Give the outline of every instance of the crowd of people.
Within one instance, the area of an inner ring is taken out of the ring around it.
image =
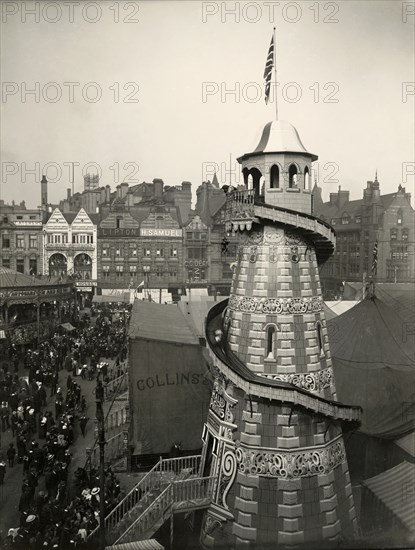
[[[99,314],[93,325],[86,316],[72,332],[56,335],[40,344],[36,350],[27,350],[22,354],[13,344],[10,349],[10,362],[4,364],[0,372],[1,429],[3,433],[10,430],[15,441],[8,444],[8,448],[0,456],[0,484],[5,482],[6,468],[23,467],[23,481],[19,503],[20,521],[19,526],[9,530],[4,540],[0,542],[1,548],[72,548],[85,545],[88,534],[98,525],[100,498],[104,498],[106,514],[120,499],[120,487],[110,468],[106,470],[104,496],[100,495],[99,478],[95,469],[86,463],[84,468],[77,468],[73,479],[68,480],[68,472],[71,461],[71,446],[74,441],[74,426],[79,422],[80,431],[85,437],[86,415],[86,400],[76,380],[77,376],[96,378],[100,387],[117,374],[126,355],[125,337],[126,333],[125,316],[112,323],[110,312],[104,311]],[[108,363],[101,359],[115,359],[115,366],[110,373]],[[19,376],[19,367],[23,365],[27,376]],[[59,381],[66,378],[66,388],[59,387]]]

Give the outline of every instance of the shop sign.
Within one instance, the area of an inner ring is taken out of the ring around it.
[[[182,238],[182,229],[174,229],[154,228],[141,228],[140,233],[141,237],[167,237]]]

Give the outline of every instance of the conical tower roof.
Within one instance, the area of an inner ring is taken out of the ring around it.
[[[317,160],[318,156],[307,151],[301,140],[297,130],[290,122],[275,120],[266,124],[262,132],[261,138],[256,148],[250,153],[245,154],[237,160],[242,161],[245,157],[267,153],[297,153],[309,155],[313,161]]]

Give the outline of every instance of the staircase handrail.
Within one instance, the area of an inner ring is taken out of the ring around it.
[[[120,543],[129,533],[135,529],[138,524],[142,522],[145,517],[150,515],[150,514],[154,508],[157,508],[159,513],[154,521],[155,521],[164,515],[165,511],[171,506],[173,499],[173,494],[172,483],[170,483],[158,496],[126,530],[112,545],[116,545]],[[164,507],[162,504],[163,500],[165,500]],[[148,529],[150,525],[146,528]]]
[[[154,486],[151,481],[154,474],[160,474],[157,476],[160,483],[162,473],[173,471],[178,471],[193,464],[197,465],[201,458],[201,455],[193,455],[167,459],[160,459],[155,466],[141,478],[141,479],[129,492],[111,511],[105,518],[105,529],[113,527],[120,522],[123,518],[141,499],[142,495],[144,495]],[[88,541],[100,530],[98,525],[87,537]],[[151,482],[146,486],[147,481]]]
[[[165,515],[166,511],[171,507],[171,511],[173,511],[175,503],[184,502],[189,500],[206,499],[212,496],[213,488],[217,476],[207,476],[175,481],[171,481],[167,487],[158,496],[136,519],[112,545],[116,545],[122,542],[141,522],[145,525],[141,527],[139,536],[145,532],[161,518]],[[155,508],[158,512],[153,518],[152,523],[143,523],[151,514]],[[190,495],[183,496],[183,488],[185,491],[190,486]]]

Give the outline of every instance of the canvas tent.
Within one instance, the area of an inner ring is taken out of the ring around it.
[[[363,414],[360,432],[377,437],[395,439],[413,431],[415,392],[415,383],[414,336],[392,307],[388,306],[375,297],[364,300],[348,311],[328,321],[328,331],[337,392],[337,397],[339,401],[362,406]]]
[[[211,397],[211,380],[199,341],[198,331],[176,305],[162,305],[151,302],[136,300],[133,307],[129,329],[129,369],[130,385],[131,439],[135,444],[134,454],[139,455],[167,454],[175,443],[181,443],[182,451],[198,451],[201,447],[201,436]]]

